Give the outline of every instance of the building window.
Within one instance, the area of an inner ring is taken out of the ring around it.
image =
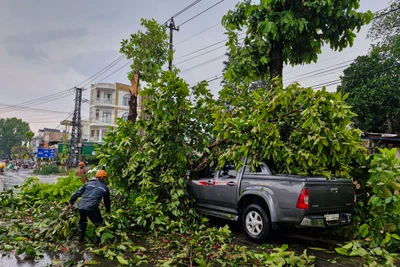
[[[104,103],[111,104],[112,104],[112,94],[110,93],[105,93],[104,96]]]
[[[103,139],[103,138],[106,134],[108,131],[108,129],[104,129],[103,128],[102,133],[101,139]]]
[[[91,137],[94,137],[95,131],[93,130],[91,130]]]
[[[96,120],[99,120],[99,109],[96,109],[96,116],[95,114]]]
[[[97,96],[96,100],[99,101],[100,101],[100,91],[97,91]]]
[[[123,105],[125,106],[129,106],[130,94],[125,94],[123,97]]]
[[[124,121],[127,121],[128,117],[128,112],[126,112],[121,115],[123,116],[121,116]]]
[[[103,115],[102,120],[103,123],[111,123],[111,111],[107,110],[108,111],[103,111]]]

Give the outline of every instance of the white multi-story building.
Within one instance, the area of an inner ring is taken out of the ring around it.
[[[90,134],[89,139],[90,142],[102,142],[102,139],[105,133],[109,131],[109,127],[117,127],[117,118],[121,117],[125,120],[127,119],[129,110],[130,86],[125,84],[117,83],[113,84],[109,83],[99,83],[91,85],[90,99],[89,130]]]

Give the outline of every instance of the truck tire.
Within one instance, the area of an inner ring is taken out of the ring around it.
[[[249,204],[245,209],[242,215],[242,225],[247,236],[251,241],[256,242],[261,242],[266,239],[270,232],[271,227],[270,226],[270,221],[265,211],[262,207],[257,204]]]

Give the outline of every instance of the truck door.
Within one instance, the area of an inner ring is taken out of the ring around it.
[[[214,191],[213,200],[215,201],[215,205],[225,208],[235,210],[237,203],[237,198],[239,182],[239,174],[242,170],[240,168],[239,172],[235,171],[233,165],[225,165],[222,169],[218,171],[218,175],[215,176],[214,187]]]
[[[200,206],[209,205],[213,205],[214,203],[213,198],[215,179],[216,173],[215,169],[208,169],[198,178],[190,181],[189,184],[189,193],[195,200],[197,205]]]

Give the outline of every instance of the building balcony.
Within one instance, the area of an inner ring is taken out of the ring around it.
[[[94,99],[96,100],[91,100],[90,102],[90,106],[98,106],[111,107],[115,107],[116,105],[115,99]]]
[[[117,126],[114,122],[114,121],[109,119],[103,118],[105,119],[90,119],[90,126]]]

